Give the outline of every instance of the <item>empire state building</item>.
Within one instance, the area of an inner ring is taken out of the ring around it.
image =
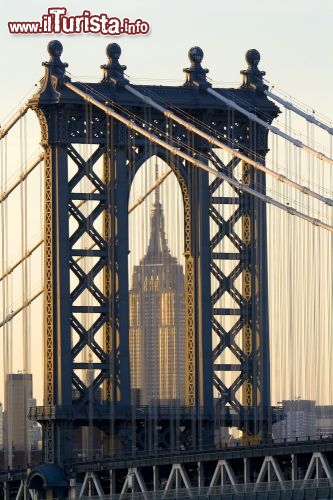
[[[136,394],[136,403],[142,405],[149,405],[154,402],[163,405],[175,403],[184,404],[185,342],[184,277],[183,266],[170,253],[165,233],[163,209],[159,199],[159,189],[155,190],[155,200],[152,210],[151,216],[150,237],[146,253],[138,265],[134,267],[132,278],[132,288],[129,293],[130,297],[130,350],[131,372],[131,386]]]

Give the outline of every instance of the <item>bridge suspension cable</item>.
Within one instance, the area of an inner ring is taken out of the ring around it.
[[[313,224],[333,232],[333,227],[315,218],[309,216],[293,208],[255,191],[230,177],[209,167],[208,166],[158,138],[99,102],[68,82],[67,86],[86,100],[120,121],[137,132],[147,137],[154,142],[164,147],[174,154],[190,162],[195,166],[205,170],[215,176],[220,177],[236,187],[257,197],[270,204],[274,205],[290,214],[295,215]],[[275,172],[264,165],[253,160],[224,144],[196,127],[190,124],[162,106],[149,97],[142,94],[128,84],[125,88],[148,104],[162,112],[165,116],[176,121],[190,131],[198,134],[209,142],[257,168],[271,175],[281,182],[289,185],[331,206],[333,205],[333,201],[312,191],[305,186],[300,185],[284,176]],[[41,153],[26,171],[21,173],[18,180],[5,192],[0,195],[0,202],[4,201],[15,188],[20,185],[34,168],[42,161],[45,154]],[[171,173],[171,169],[159,177],[153,185],[141,196],[137,200],[129,209],[129,213],[144,201],[150,193],[156,189],[166,178]],[[36,294],[1,321],[0,328],[27,307],[44,292],[40,289]],[[6,277],[38,248],[43,242],[43,238],[29,250],[15,264],[8,268],[0,278],[0,282]],[[7,133],[12,126],[24,115],[17,113],[10,123],[10,127],[7,127]]]
[[[146,103],[163,113],[166,117],[171,119],[182,125],[188,130],[200,136],[212,144],[245,162],[273,177],[280,182],[296,189],[305,194],[317,199],[322,202],[330,206],[333,206],[333,201],[331,197],[326,197],[312,190],[306,186],[295,181],[282,174],[275,171],[264,164],[259,162],[228,146],[209,134],[189,123],[168,109],[165,108],[148,96],[141,93],[129,85],[124,87]],[[95,91],[95,90],[85,84],[85,88],[89,88],[93,92],[99,97],[106,99],[104,95]],[[206,128],[208,128],[197,119],[195,121],[198,125],[202,125]],[[192,150],[191,154],[193,151],[196,155],[197,152]],[[136,118],[133,114],[131,117]],[[238,149],[239,145],[235,144]]]
[[[167,178],[172,171],[172,169],[168,170],[162,175],[156,179],[156,181],[144,194],[137,198],[137,199],[131,206],[128,211],[128,213],[130,213],[142,203],[156,188],[161,185],[163,181]]]
[[[43,293],[44,289],[43,288],[39,290],[33,295],[28,299],[22,303],[23,304],[16,309],[12,311],[4,318],[0,321],[0,328],[1,328],[9,322],[18,314],[28,307],[35,300]]]
[[[17,179],[5,192],[1,193],[0,194],[0,203],[2,203],[26,178],[42,161],[44,158],[44,153],[40,153],[38,156],[31,164],[26,170],[21,171],[21,172]]]
[[[211,174],[224,180],[241,190],[248,193],[293,215],[295,215],[315,225],[326,229],[331,232],[333,232],[332,226],[305,214],[289,206],[286,206],[270,197],[260,193],[223,173],[215,170],[204,163],[183,152],[178,148],[169,144],[161,139],[120,114],[79,89],[74,84],[64,81],[64,85],[78,95],[80,95],[85,101],[94,105],[106,113],[107,115],[112,117],[124,124],[131,130],[135,131],[177,156],[197,167]],[[249,158],[242,154],[244,162],[250,163]],[[330,204],[330,200],[325,197],[325,203]],[[190,130],[196,127],[187,124]],[[236,155],[232,149],[228,148],[232,154]]]
[[[272,92],[268,90],[265,90],[264,93],[266,96],[271,98],[280,104],[281,104],[287,109],[292,111],[303,118],[310,123],[315,125],[326,131],[333,136],[333,127],[326,124],[316,118],[312,115],[302,110],[293,104],[293,103],[282,98]]]
[[[219,132],[212,127],[193,116],[187,113],[182,109],[178,108],[174,105],[170,106],[170,103],[155,93],[150,88],[149,90],[145,89],[145,96],[150,96],[160,104],[164,104],[167,109],[177,112],[177,116],[182,116],[187,122],[190,120],[192,124],[196,125],[202,131],[207,131],[209,138],[212,135],[219,138]],[[290,171],[289,166],[290,158],[286,160],[286,165],[284,166],[277,162],[277,155],[275,155],[275,159],[271,158],[270,165],[274,176],[278,181],[278,176],[281,175],[281,179],[287,179],[292,181],[289,173]],[[318,186],[313,182],[313,178],[307,179],[302,178],[303,184],[299,184],[301,187],[300,192],[304,186],[304,182],[312,186],[312,189],[319,187],[322,194],[328,193],[328,197],[327,199],[328,205],[331,205],[331,193],[323,186]],[[226,138],[228,142],[236,153],[240,148],[239,142],[231,137]],[[259,165],[263,165],[267,168],[267,162],[260,154],[256,154],[256,160]],[[106,99],[105,96],[88,85],[84,85],[92,92],[99,97]],[[241,148],[243,154],[247,154],[250,156],[254,153],[242,143]],[[237,101],[241,103],[243,102],[249,108],[255,111],[256,107],[241,99]],[[332,158],[332,147],[330,147],[330,155]],[[290,124],[287,127],[290,133],[291,129]],[[288,174],[284,176],[284,172],[288,172]],[[265,117],[265,112],[261,114]],[[281,184],[286,184],[283,180]],[[308,193],[311,197],[311,192]],[[300,154],[302,150],[299,149]],[[267,170],[268,175],[270,175]]]
[[[44,240],[42,237],[40,240],[29,249],[28,247],[25,253],[13,264],[7,267],[7,268],[0,277],[0,282],[8,276],[23,262],[28,258],[43,244]],[[2,198],[0,195],[0,203],[5,200],[10,193],[12,191],[13,191],[13,185],[10,191],[10,192],[6,192],[6,197],[4,194]],[[79,204],[77,206],[78,208],[86,202],[88,200],[81,200]],[[21,181],[16,182],[15,186],[16,188],[23,179],[19,180]],[[88,194],[93,194],[96,190],[96,188],[95,188]]]
[[[283,138],[297,147],[306,151],[312,155],[329,164],[333,165],[333,159],[318,151],[308,146],[298,139],[294,138],[288,134],[280,130],[279,128],[269,124],[255,115],[254,113],[250,113],[230,99],[225,97],[213,89],[209,87],[206,90],[207,92],[230,107],[238,111],[246,116],[251,120],[259,124],[272,132],[273,134],[278,135]]]
[[[309,188],[294,181],[281,174],[274,171],[263,164],[256,161],[237,151],[199,129],[200,128],[195,127],[162,106],[149,97],[141,93],[129,85],[125,85],[126,90],[127,90],[138,97],[145,102],[163,113],[166,117],[171,119],[182,125],[188,130],[195,133],[214,145],[224,150],[251,165],[255,168],[264,172],[272,176],[282,183],[289,185],[305,194],[309,195],[333,207],[333,199],[325,197],[315,192]]]
[[[171,174],[172,170],[170,169],[165,172],[159,177],[156,179],[155,183],[151,185],[145,193],[138,197],[136,201],[129,208],[128,212],[129,214],[135,210],[139,205],[143,203],[146,198],[157,188],[162,184],[167,177]],[[13,264],[7,268],[5,272],[0,277],[0,282],[10,275],[19,265],[33,254],[43,243],[45,239],[41,238],[31,249],[28,249],[22,257]],[[25,301],[20,307],[6,316],[0,323],[0,328],[10,321],[18,314],[27,307],[36,299],[43,293],[43,288],[31,297],[29,301]],[[88,247],[88,251],[92,249],[97,245],[94,243]],[[88,200],[81,200],[78,207],[84,204]],[[76,262],[80,261],[84,257],[78,256],[75,260]],[[90,194],[96,191],[94,188]]]
[[[332,200],[317,194],[305,186],[300,185],[284,176],[273,171],[267,167],[245,156],[230,148],[216,139],[189,124],[170,111],[164,108],[149,97],[142,94],[128,85],[127,89],[145,102],[159,110],[168,117],[179,123],[188,129],[198,134],[215,145],[226,150],[236,156],[257,168],[273,176],[281,182],[290,185],[299,189],[302,193],[310,195],[331,206],[333,204]],[[29,168],[22,172],[16,182],[5,192],[0,195],[0,203],[6,199],[9,195],[38,165],[42,160],[45,154],[41,153],[31,165]],[[0,282],[6,277],[38,248],[43,243],[42,239],[30,249],[28,249],[22,257],[14,264],[6,269],[4,273],[0,278]],[[129,213],[144,201],[149,194],[161,184],[171,171],[171,169],[164,174],[141,196],[137,200],[129,209]],[[298,211],[290,207],[285,206],[285,210],[290,213],[297,215]],[[313,222],[318,225],[318,219],[312,218]],[[15,123],[18,121],[19,117],[16,118]],[[216,176],[216,170],[212,173]],[[12,127],[14,124],[14,120],[12,120]]]
[[[8,267],[4,273],[0,276],[0,282],[12,273],[23,261],[29,257],[43,244],[44,240],[45,239],[40,239],[34,246],[27,250],[23,256],[12,265]]]
[[[26,113],[30,108],[31,107],[29,103],[25,103],[14,115],[10,121],[2,128],[0,128],[0,140],[2,140],[8,133],[11,129]]]
[[[149,95],[167,108],[174,111],[179,115],[191,120],[193,124],[197,124],[201,130],[205,130],[209,132],[216,132],[213,128],[202,122],[197,118],[188,114],[184,110],[172,105],[165,99],[155,93],[150,89],[149,90],[145,89],[145,95]],[[256,105],[250,103],[244,99],[237,95],[237,103],[241,106],[244,104],[245,109],[256,111]],[[240,148],[239,147],[239,143],[235,140],[228,136],[228,144],[235,144],[236,149]],[[294,133],[296,135],[302,136],[297,130],[293,130],[289,125],[288,127],[288,134]],[[278,128],[286,129],[286,125],[276,119],[274,123],[278,123]],[[251,153],[253,152],[242,143],[242,151],[246,153]],[[265,111],[261,110],[261,116],[264,120],[267,117],[268,120],[270,120],[269,115],[266,115]],[[137,83],[135,79],[131,78],[132,85]],[[332,157],[332,153],[330,149],[329,157]],[[259,154],[256,158],[260,158]],[[95,89],[93,90],[98,94]]]

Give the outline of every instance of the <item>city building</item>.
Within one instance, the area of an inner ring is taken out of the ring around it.
[[[295,399],[297,400],[286,400],[282,401],[282,411],[283,419],[273,425],[273,437],[278,440],[285,439],[288,441],[315,439],[317,432],[317,426],[316,403],[315,401],[309,400]]]
[[[33,436],[34,434],[32,422],[28,419],[29,408],[36,405],[36,401],[32,397],[32,374],[24,373],[6,374],[5,387],[5,398],[4,405],[5,409],[4,428],[4,447],[8,452],[18,450],[31,450],[33,444]]]
[[[325,438],[333,436],[333,405],[320,405],[316,406],[317,438]]]
[[[183,404],[184,400],[185,352],[185,341],[184,274],[182,265],[170,253],[165,232],[165,225],[163,209],[159,199],[159,190],[155,189],[155,201],[152,209],[151,218],[150,236],[146,253],[138,265],[134,266],[130,296],[130,352],[132,397],[137,404],[149,405],[156,401],[160,404]]]

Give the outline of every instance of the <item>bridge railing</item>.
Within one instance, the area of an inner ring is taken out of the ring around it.
[[[328,478],[322,478],[321,479],[289,481],[280,482],[276,481],[258,483],[238,484],[235,485],[227,484],[211,487],[192,488],[190,489],[180,488],[176,489],[139,492],[131,492],[100,496],[83,496],[79,499],[86,500],[91,500],[95,499],[104,500],[150,500],[175,499],[179,500],[191,498],[194,500],[220,500],[221,498],[229,500],[240,498],[249,500],[252,499],[290,499],[293,492],[297,492],[297,498],[332,498],[333,494],[333,486]]]

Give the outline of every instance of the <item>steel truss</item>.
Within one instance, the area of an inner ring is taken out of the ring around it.
[[[119,459],[67,464],[68,485],[66,489],[58,478],[57,494],[60,498],[66,490],[67,498],[76,499],[93,498],[117,500],[131,498],[141,499],[186,498],[202,499],[209,498],[258,498],[261,494],[266,498],[331,498],[333,492],[332,451],[332,440],[287,442],[251,448],[237,447],[226,447],[220,450],[208,450],[204,453],[185,453],[174,455],[158,455],[150,457],[133,456],[129,459]],[[41,465],[32,470],[15,470],[0,474],[1,498],[12,498],[18,500],[25,498],[37,498],[36,482],[41,478],[45,481],[47,469]],[[45,497],[51,489],[45,486]]]
[[[182,461],[164,466],[133,466],[126,469],[114,469],[99,471],[86,472],[79,484],[74,480],[71,498],[110,498],[116,500],[126,499],[131,495],[138,500],[174,498],[193,498],[197,500],[211,498],[258,498],[258,495],[266,495],[265,498],[289,498],[307,498],[311,495],[320,494],[320,498],[329,498],[333,491],[333,475],[330,463],[332,456],[321,452],[315,452],[306,455],[291,453],[285,448],[284,454],[272,455],[262,455],[255,458],[241,457],[230,459],[220,458],[194,462]]]
[[[211,240],[212,257],[211,265],[214,287],[212,297],[213,331],[219,339],[213,350],[214,370],[214,386],[219,393],[218,410],[222,415],[221,421],[226,423],[229,414],[229,425],[233,425],[243,430],[243,440],[253,445],[253,440],[265,440],[270,434],[269,360],[267,355],[269,351],[268,318],[266,235],[266,209],[263,203],[237,189],[228,190],[229,195],[215,195],[224,183],[222,179],[215,179],[210,186],[211,199],[210,208],[210,216],[216,227],[216,231]],[[265,176],[243,161],[239,170],[239,160],[233,159],[225,166],[216,154],[212,154],[212,159],[217,169],[227,171],[233,177],[241,175],[243,183],[261,192],[265,192]],[[226,373],[232,374],[228,381]]]
[[[158,156],[169,165],[178,179],[184,202],[184,229],[186,334],[186,402],[177,419],[165,408],[159,408],[157,447],[176,449],[179,443],[197,450],[213,443],[213,426],[238,426],[249,441],[261,440],[269,434],[269,359],[267,305],[266,221],[264,204],[235,189],[229,197],[219,194],[226,181],[211,179],[209,174],[170,154],[160,145],[154,147],[139,134],[96,109],[63,85],[68,79],[60,57],[62,49],[58,41],[49,45],[50,61],[45,63],[46,73],[41,90],[28,102],[39,116],[45,159],[45,397],[44,406],[34,410],[31,415],[43,424],[44,432],[44,462],[61,466],[72,458],[73,430],[92,423],[104,433],[104,455],[125,454],[138,447],[144,449],[148,439],[143,430],[150,418],[149,408],[133,410],[131,401],[129,342],[128,263],[128,200],[131,183],[136,173],[152,155]],[[251,148],[254,159],[267,153],[267,130],[222,106],[207,94],[202,94],[191,78],[197,72],[190,68],[187,84],[183,87],[143,87],[213,128],[218,139],[241,150]],[[201,161],[213,164],[231,177],[237,175],[238,160],[232,160],[225,166],[211,144],[163,116],[158,110],[147,110],[135,96],[124,93],[121,87],[122,71],[115,72],[118,80],[111,77],[118,60],[109,50],[110,64],[106,66],[102,83],[88,85],[111,106],[114,102],[124,110],[147,121],[160,131],[167,131],[168,137],[181,151],[190,146]],[[278,109],[261,94],[244,88],[230,91],[230,96],[239,94],[272,120]],[[244,164],[241,173],[243,184],[265,192],[265,175]],[[176,468],[169,482],[187,481],[184,471]],[[232,306],[224,306],[225,294],[231,296]],[[224,250],[224,240],[229,240],[234,250]],[[227,217],[224,213],[225,206],[234,211]],[[235,362],[228,361],[227,350],[235,358]],[[211,220],[214,224],[214,235],[210,232]]]

